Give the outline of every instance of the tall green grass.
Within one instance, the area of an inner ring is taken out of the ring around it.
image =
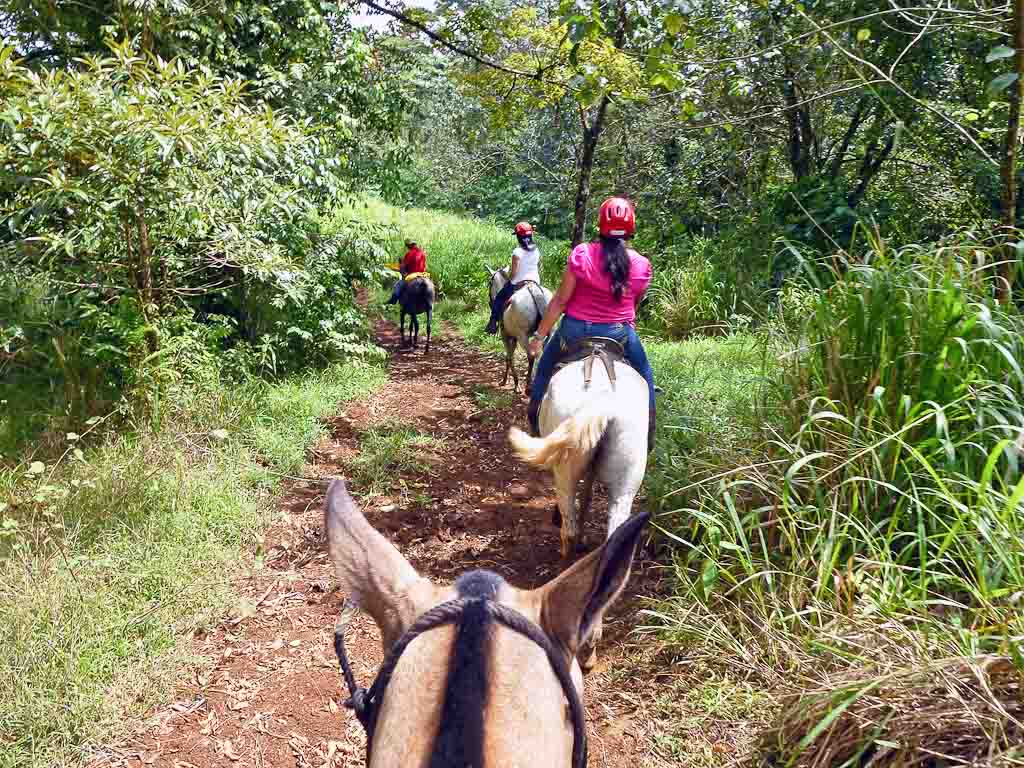
[[[427,209],[399,209],[372,197],[337,212],[339,216],[354,216],[391,227],[393,234],[389,242],[389,250],[393,261],[399,261],[405,251],[404,239],[414,239],[427,253],[427,265],[440,299],[458,299],[476,306],[486,304],[488,296],[488,275],[485,267],[497,268],[510,264],[512,251],[517,245],[512,229],[516,222],[499,223],[469,218]],[[563,241],[551,240],[539,232],[536,240],[542,252],[542,280],[550,287],[557,285],[566,262],[568,245]]]
[[[254,547],[259,568],[260,532],[270,509],[270,492],[284,476],[301,471],[304,452],[324,431],[318,421],[341,401],[367,393],[385,380],[382,368],[354,362],[271,385],[255,382],[242,386],[211,380],[179,390],[165,405],[159,428],[112,434],[88,444],[91,437],[67,436],[67,450],[44,460],[5,466],[0,474],[0,612],[0,766],[47,766],[77,763],[90,746],[116,735],[129,719],[166,694],[186,664],[199,660],[180,657],[180,638],[212,628],[233,601],[232,579],[248,567],[240,556],[242,548]]]
[[[675,515],[693,522],[670,532],[681,545],[675,565],[686,590],[674,607],[658,611],[663,624],[679,637],[712,637],[736,654],[742,646],[792,661],[799,656],[781,638],[834,632],[835,621],[896,620],[925,632],[955,639],[961,653],[1000,652],[1020,656],[1024,625],[1018,603],[1024,586],[1024,483],[1018,458],[1024,443],[1024,348],[1021,317],[992,303],[986,278],[958,248],[930,250],[915,247],[891,254],[879,246],[865,263],[852,266],[817,294],[811,315],[795,333],[774,387],[783,425],[761,448],[761,460],[722,471],[686,489],[690,499]]]

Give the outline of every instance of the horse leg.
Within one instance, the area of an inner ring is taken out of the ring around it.
[[[609,501],[608,506],[609,516],[607,533],[608,537],[627,520],[630,514],[635,496],[638,491],[643,478],[643,469],[638,476],[636,472],[630,472],[627,476],[620,478],[608,488]],[[590,671],[597,664],[596,647],[602,636],[603,627],[600,621],[595,625],[589,638],[579,649],[577,657],[584,671]],[[584,502],[589,494],[588,486],[592,486],[594,472],[585,480],[584,491]]]
[[[513,392],[518,392],[518,377],[515,365],[515,352],[517,345],[517,341],[516,337],[509,337],[506,343],[507,357],[507,366],[510,370],[513,378]]]
[[[432,305],[430,305],[427,310],[426,331],[426,337],[425,354],[429,354],[430,348],[432,321]]]
[[[406,313],[404,307],[400,307],[400,349],[403,349],[405,346],[405,325]]]
[[[535,360],[527,350],[528,364],[526,383],[525,394],[529,395],[531,391],[533,370],[535,364]]]
[[[567,564],[575,554],[579,541],[579,530],[575,505],[576,489],[578,479],[571,466],[559,466],[554,469],[556,493],[561,520],[560,537],[561,541],[560,552],[562,558]]]
[[[502,340],[504,344],[506,354],[505,357],[505,367],[500,386],[504,387],[507,383],[509,373],[512,368],[512,362],[515,340],[511,337],[507,336],[502,333]]]
[[[585,540],[585,529],[588,516],[591,509],[593,496],[593,490],[596,474],[595,468],[591,467],[585,473],[579,499],[579,526],[581,533],[581,541]]]
[[[413,313],[411,316],[411,324],[412,348],[417,350],[418,346],[419,322],[418,318],[418,314]]]

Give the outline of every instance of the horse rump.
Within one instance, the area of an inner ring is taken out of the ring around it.
[[[541,438],[535,438],[515,427],[510,429],[509,440],[517,456],[530,465],[549,470],[561,465],[579,466],[588,464],[606,430],[613,413],[611,403],[604,399],[598,399],[586,404],[559,424],[551,433]]]

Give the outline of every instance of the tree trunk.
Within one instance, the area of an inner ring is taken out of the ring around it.
[[[604,118],[610,98],[606,95],[602,99],[590,124],[584,129],[577,188],[574,207],[575,219],[572,237],[572,248],[583,242],[586,222],[586,215],[591,189],[591,179],[596,150],[599,138],[603,128]]]
[[[145,307],[152,303],[152,281],[151,258],[151,246],[148,229],[148,225],[145,219],[141,205],[136,213],[137,237],[137,263],[136,282],[142,303]]]
[[[1024,89],[1024,0],[1012,0],[1011,34],[1015,50],[1014,64],[1018,78],[1010,87],[1009,95],[1010,103],[1008,123],[1001,166],[1002,186],[1001,216],[1002,234],[1005,240],[997,281],[997,298],[1002,303],[1008,303],[1012,297],[1012,287],[1018,259],[1016,249],[1013,244],[1016,221],[1017,194],[1016,183],[1017,156],[1020,133],[1020,116],[1022,96]]]
[[[589,202],[592,172],[597,145],[603,128],[610,97],[605,93],[598,106],[597,110],[589,126],[583,120],[583,142],[581,154],[577,189],[574,206],[575,219],[572,237],[572,247],[579,245],[584,239],[587,206]],[[617,26],[614,38],[614,47],[621,50],[625,42],[627,28],[626,5],[624,0],[617,5]]]

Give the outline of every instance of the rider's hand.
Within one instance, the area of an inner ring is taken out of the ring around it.
[[[540,336],[534,335],[529,339],[528,346],[529,352],[532,357],[536,357],[541,354],[543,347],[543,340]]]

